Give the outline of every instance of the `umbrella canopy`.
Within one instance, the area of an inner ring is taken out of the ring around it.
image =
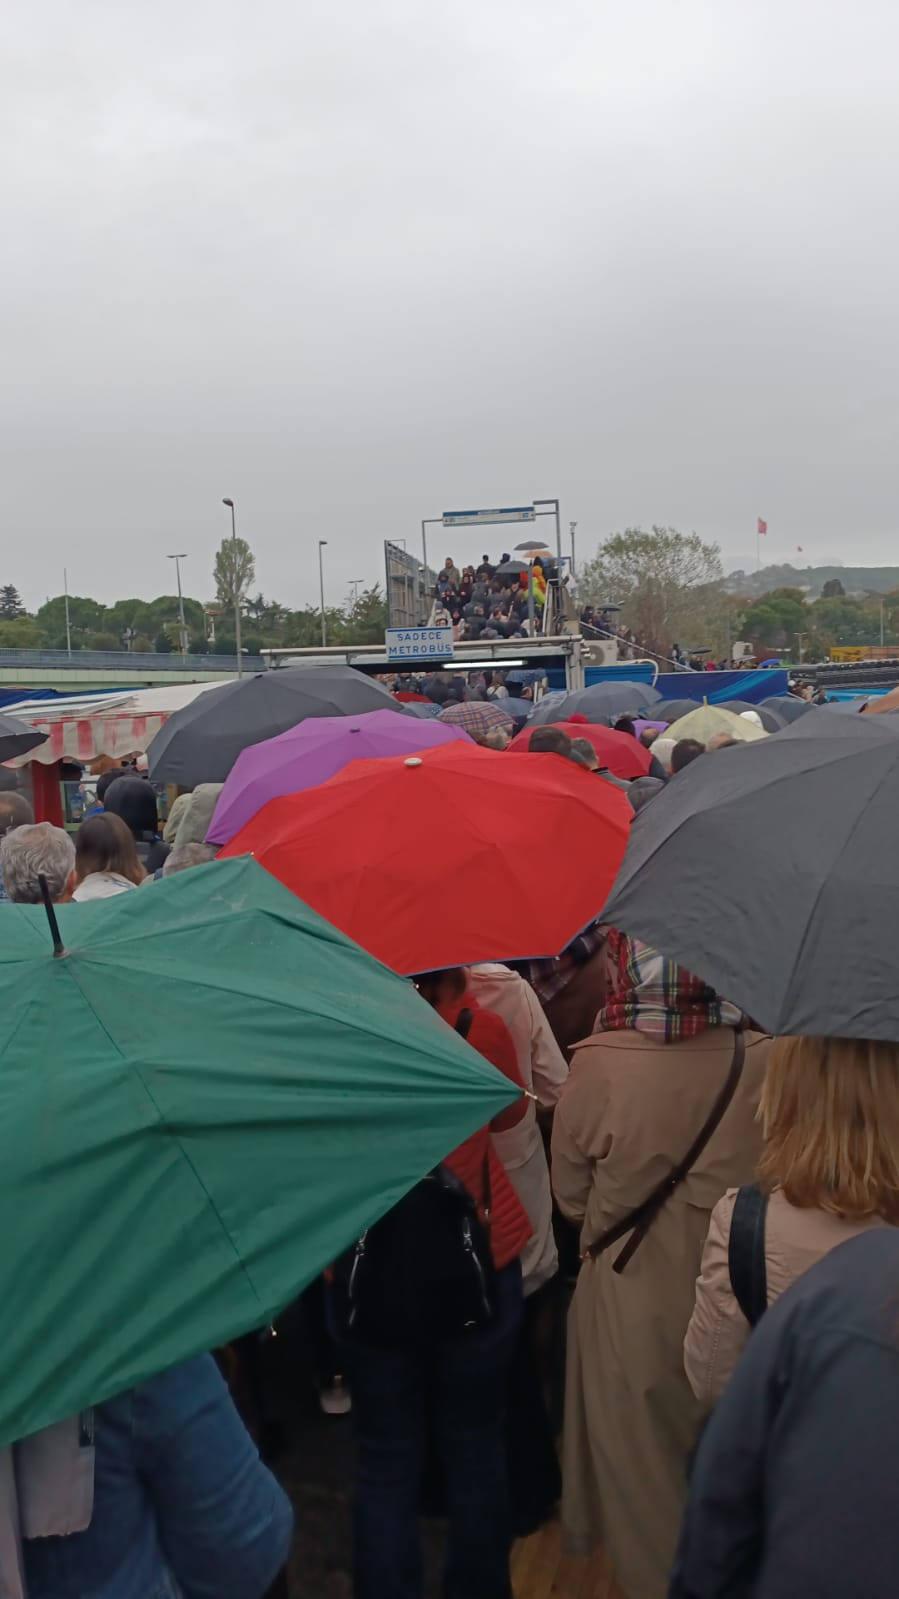
[[[14,716],[0,714],[0,763],[19,757],[47,742],[49,735],[45,729],[32,726]]]
[[[635,714],[645,707],[655,706],[662,696],[651,685],[630,680],[602,681],[564,695],[558,703],[545,712],[546,700],[541,701],[532,719],[537,722],[566,720],[574,713],[585,715],[590,721],[607,721],[617,716]]]
[[[60,1419],[273,1317],[356,1236],[453,1147],[515,1097],[509,1082],[451,1032],[409,986],[378,965],[248,860],[199,868],[115,900],[64,906],[57,912],[67,955],[54,960],[43,907],[3,905],[0,918],[3,1051],[0,1072],[0,1196],[8,1224],[0,1241],[5,1376],[0,1393],[0,1445]]]
[[[528,571],[528,564],[524,562],[512,559],[502,563],[496,567],[496,575],[501,576],[519,576]]]
[[[573,763],[524,755],[516,762],[505,753],[453,744],[412,758],[354,762],[323,786],[270,802],[225,848],[227,857],[247,851],[302,898],[394,969],[405,974],[477,962],[557,955],[598,913],[622,857],[632,814],[626,796]],[[551,893],[540,866],[538,840],[561,845],[553,859]]]
[[[809,712],[818,709],[815,705],[794,695],[777,695],[766,698],[756,709],[769,709],[779,716],[784,724],[790,724],[804,716]]]
[[[880,696],[870,699],[866,707],[865,714],[870,715],[884,714],[899,711],[899,686]]]
[[[669,737],[677,741],[688,738],[707,743],[714,735],[724,733],[742,742],[753,742],[768,736],[764,729],[721,706],[707,704],[696,707],[688,714],[669,725],[667,732]]]
[[[758,716],[765,731],[769,733],[777,732],[786,725],[786,720],[776,712],[763,705],[758,705],[738,699],[718,703],[717,708],[739,715],[750,712]]]
[[[614,775],[626,780],[635,779],[650,772],[652,758],[650,750],[629,734],[595,724],[575,722],[562,722],[554,724],[571,739],[584,738],[592,745],[602,765]],[[530,724],[513,739],[510,750],[523,753],[529,750],[532,737],[538,729]]]
[[[386,688],[349,667],[336,665],[275,670],[237,679],[204,694],[170,718],[149,747],[149,773],[151,780],[192,787],[201,782],[224,781],[238,756],[246,747],[277,735],[308,718],[358,714],[375,709],[390,709],[397,716],[406,713]]]
[[[229,841],[270,799],[323,783],[353,760],[411,753],[425,748],[460,741],[471,743],[462,728],[397,716],[388,710],[379,710],[357,717],[311,718],[273,739],[250,747],[239,755],[219,797],[205,839],[218,846]]]
[[[487,733],[493,728],[500,727],[512,732],[515,725],[515,718],[495,701],[470,701],[452,703],[439,711],[439,722],[462,730],[473,737]]]
[[[661,700],[654,703],[652,707],[654,714],[668,723],[673,723],[697,708],[701,701],[688,698]]]
[[[438,717],[440,712],[440,704],[429,700],[424,702],[418,701],[406,703],[404,709],[407,715],[422,720],[430,720]]]
[[[749,748],[727,749],[687,767],[636,820],[627,857],[602,918],[646,941],[703,978],[770,1032],[899,1040],[899,984],[896,980],[895,928],[899,923],[899,860],[895,846],[895,819],[899,811],[899,740],[867,717],[835,719],[825,728],[812,716]]]

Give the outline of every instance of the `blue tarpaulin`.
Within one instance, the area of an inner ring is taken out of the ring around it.
[[[664,699],[694,699],[700,704],[705,698],[712,704],[726,704],[728,700],[739,699],[756,705],[773,695],[783,695],[788,692],[789,678],[786,670],[770,669],[705,672],[684,672],[661,674],[657,680],[656,686]]]

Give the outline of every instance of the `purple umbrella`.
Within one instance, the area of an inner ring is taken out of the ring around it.
[[[379,710],[352,717],[309,718],[278,736],[244,749],[237,759],[221,791],[207,834],[207,842],[218,846],[227,843],[270,799],[322,784],[354,759],[417,753],[421,749],[469,738],[459,727],[401,717],[391,710]]]

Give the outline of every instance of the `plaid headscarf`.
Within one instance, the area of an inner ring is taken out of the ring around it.
[[[723,1000],[703,981],[647,945],[614,929],[608,935],[607,948],[612,986],[611,995],[597,1017],[596,1032],[633,1029],[667,1043],[695,1037],[710,1028],[742,1025],[742,1014],[739,1008]]]

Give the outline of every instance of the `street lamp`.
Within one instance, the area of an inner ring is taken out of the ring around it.
[[[181,654],[186,656],[188,639],[185,619],[180,571],[180,561],[187,558],[187,552],[168,555],[167,558],[173,560],[176,566],[177,587],[179,607],[179,622]]]
[[[223,498],[222,503],[231,510],[234,571],[234,601],[235,623],[235,637],[237,661],[237,672],[239,679],[242,675],[240,597],[239,586],[237,578],[237,544],[235,506],[232,498]]]
[[[326,540],[318,540],[320,579],[321,632],[323,649],[327,646],[327,628],[325,610],[323,568],[323,549],[328,545]]]

